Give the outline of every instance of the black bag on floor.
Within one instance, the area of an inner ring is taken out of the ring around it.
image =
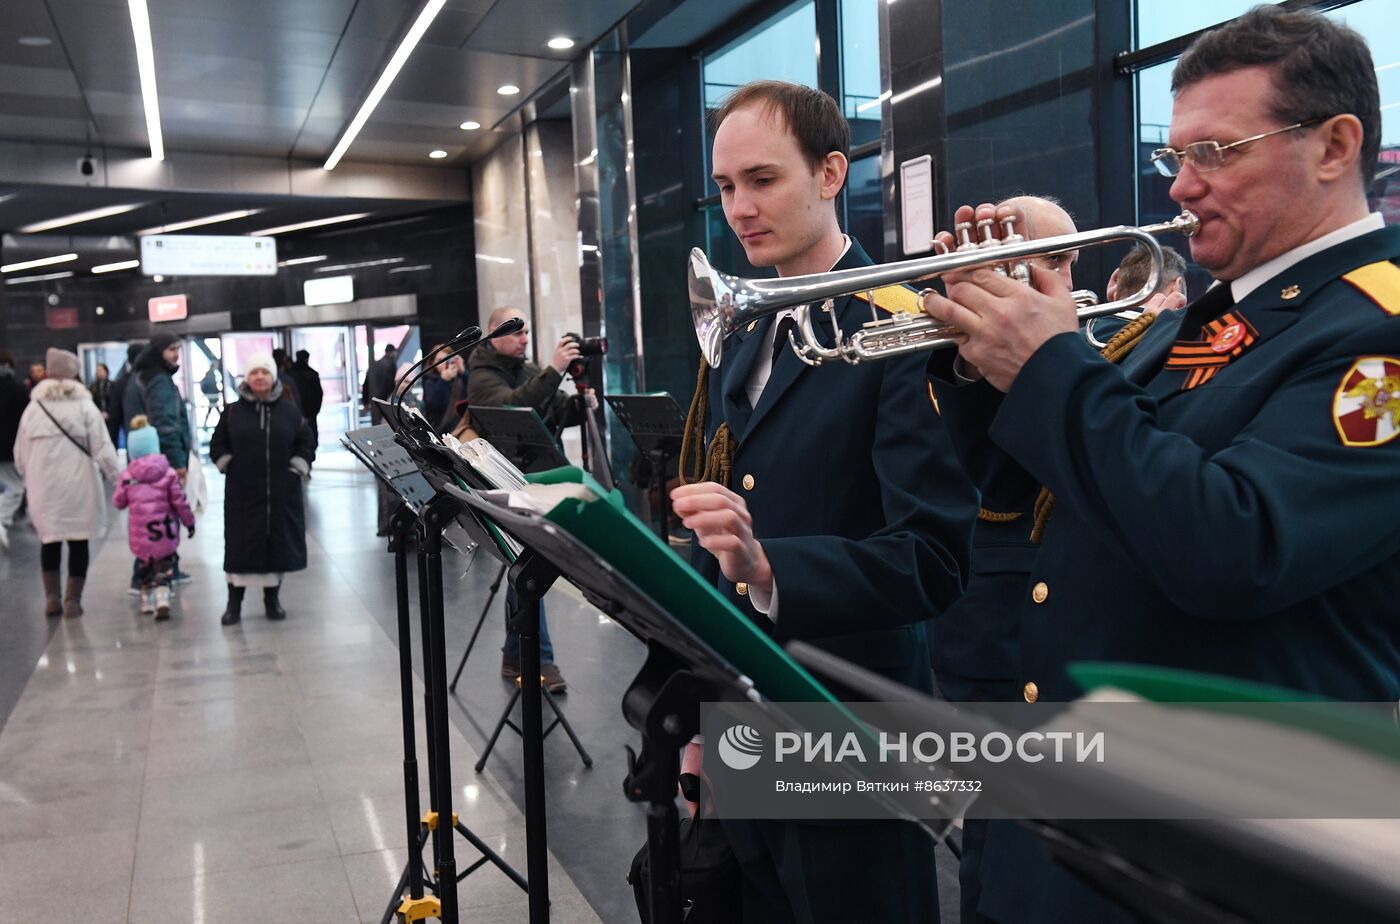
[[[741,872],[718,819],[685,816],[679,822],[680,890],[684,924],[731,924],[742,919],[742,895]],[[634,858],[627,878],[633,889],[640,920],[644,924],[650,924],[648,899],[651,874],[647,848],[644,844]],[[682,776],[682,786],[689,799],[692,789],[689,773]],[[691,799],[703,806],[705,799]],[[694,785],[701,787],[697,779]]]

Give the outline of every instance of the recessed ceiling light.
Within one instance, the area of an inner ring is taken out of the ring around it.
[[[428,156],[433,159],[442,159],[447,157],[447,152],[444,150],[438,149],[430,152]]]
[[[105,310],[104,306],[96,306],[95,313],[99,316],[105,315]]]
[[[52,44],[52,40],[45,36],[23,36],[18,39],[18,43],[23,46],[30,47],[44,47]]]
[[[459,128],[462,130],[471,131],[480,129],[481,125],[475,121],[469,120],[460,124]]]
[[[63,254],[4,265],[0,265],[0,273],[8,273],[78,260],[78,255],[74,253]]]
[[[71,214],[44,221],[33,223],[17,229],[18,233],[33,234],[94,220],[110,217],[130,211],[140,207],[146,203],[134,203],[105,207]]]
[[[499,87],[497,91],[499,95],[509,96],[518,94],[520,92],[520,88],[512,84],[506,84]]]
[[[573,39],[566,37],[553,37],[547,43],[549,48],[557,50],[566,50],[574,47],[575,43]]]

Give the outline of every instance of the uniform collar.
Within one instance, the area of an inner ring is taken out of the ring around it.
[[[1249,271],[1230,283],[1233,300],[1238,304],[1265,283],[1309,257],[1345,242],[1385,227],[1384,216],[1373,212],[1358,220],[1334,231],[1303,244]]]

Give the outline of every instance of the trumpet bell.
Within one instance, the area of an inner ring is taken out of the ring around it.
[[[711,368],[720,366],[723,342],[729,332],[725,321],[723,305],[731,306],[731,314],[734,297],[732,288],[727,282],[726,275],[712,267],[705,253],[699,248],[693,248],[690,255],[687,283],[694,326],[704,358]]]

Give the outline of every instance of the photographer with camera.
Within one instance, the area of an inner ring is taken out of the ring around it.
[[[472,351],[469,357],[468,405],[488,407],[512,406],[533,408],[556,436],[566,427],[581,425],[583,418],[581,406],[575,398],[559,390],[566,372],[576,376],[583,373],[580,344],[574,335],[566,334],[555,346],[549,366],[542,369],[526,359],[530,333],[527,325],[514,335],[506,335],[484,343]],[[552,693],[566,692],[566,683],[554,659],[543,608],[541,606],[540,637],[541,671],[546,688]],[[508,632],[503,649],[501,675],[511,680],[519,676],[519,636]],[[527,319],[515,308],[497,308],[490,315],[485,329],[492,330],[511,318]],[[513,607],[514,601],[508,597],[507,608]]]

